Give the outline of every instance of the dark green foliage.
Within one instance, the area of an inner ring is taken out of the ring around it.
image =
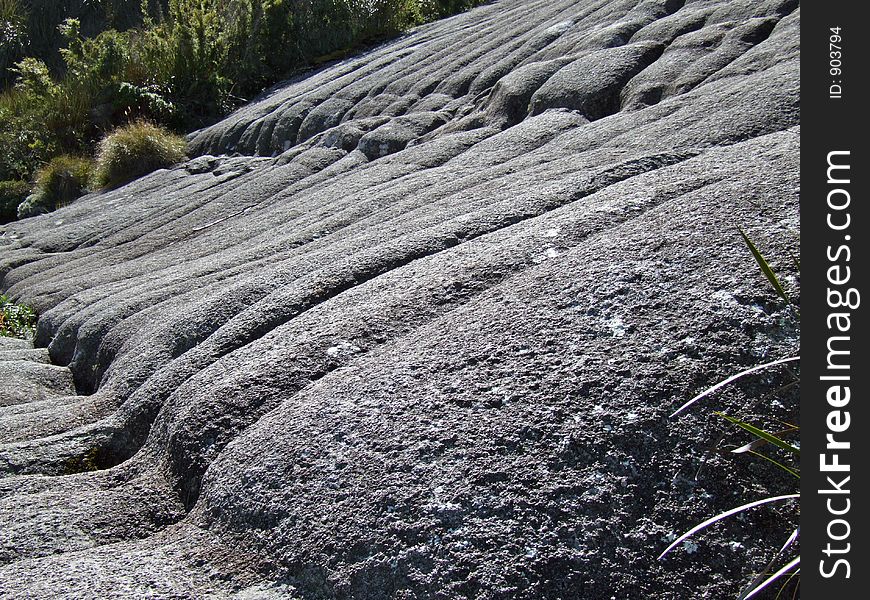
[[[0,29],[10,32],[10,28],[2,27],[3,22],[14,23],[14,42],[4,46],[0,42],[0,84],[8,84],[12,78],[8,70],[14,63],[26,56],[34,57],[46,63],[56,75],[62,72],[64,65],[58,50],[63,46],[64,40],[58,26],[69,17],[80,20],[83,35],[93,37],[108,29],[124,30],[141,25],[142,20],[140,10],[141,0],[0,0]],[[150,13],[158,14],[165,0],[151,1]]]
[[[165,129],[143,121],[139,121],[117,129],[101,141],[97,154],[94,180],[97,185],[114,187],[161,168],[169,167],[185,159],[186,145],[184,138],[172,133]]]
[[[18,180],[11,181],[0,181],[0,224],[7,223],[16,219],[18,205],[23,202],[30,189],[29,182]]]
[[[28,41],[27,28],[27,14],[18,0],[0,0],[0,84],[8,83],[9,75],[9,70],[15,62],[23,58]]]
[[[15,337],[25,339],[31,339],[35,330],[35,326],[37,317],[35,311],[29,306],[15,303],[8,299],[6,295],[0,294],[0,336],[7,337]]]
[[[753,242],[741,228],[737,228],[745,243],[753,255],[762,272],[768,280],[776,293],[781,298],[787,303],[791,302],[788,296],[776,275],[764,257]]]
[[[93,447],[80,456],[69,457],[64,463],[62,475],[69,475],[96,471],[101,469],[107,463],[104,451],[97,447]]]
[[[445,17],[459,13],[484,3],[483,0],[423,0],[419,3],[424,7],[424,17],[427,21]]]
[[[23,218],[53,211],[71,202],[85,193],[91,177],[92,161],[86,158],[67,155],[61,155],[53,158],[37,172],[33,193],[29,196],[18,206],[17,212],[18,218]]]
[[[45,110],[49,109],[48,97],[54,94],[55,87],[49,77],[44,64],[34,59],[26,59],[19,64],[18,74],[19,84],[13,89],[0,93],[0,180],[18,180],[29,179],[38,166],[55,152],[54,143],[55,133],[47,128]]]
[[[85,80],[77,85],[62,85],[53,80],[45,63],[33,58],[26,58],[16,64],[14,70],[17,76],[15,87],[0,94],[0,179],[29,179],[40,165],[59,153],[84,153],[86,149],[85,139],[93,133],[90,116],[92,100]]]
[[[39,166],[58,154],[93,154],[100,139],[117,126],[144,119],[179,131],[188,131],[208,125],[283,77],[401,32],[413,26],[481,3],[477,0],[0,0],[0,33],[7,32],[1,65],[6,88],[0,95],[0,180],[29,180]]]
[[[52,159],[37,172],[34,191],[52,200],[53,208],[58,208],[67,204],[85,193],[88,184],[91,176],[92,162],[89,158],[66,155],[60,155]]]

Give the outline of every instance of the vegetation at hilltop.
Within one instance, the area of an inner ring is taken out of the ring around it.
[[[292,73],[415,26],[480,4],[482,0],[0,0],[0,186],[7,192],[22,190],[21,182],[32,183],[40,168],[58,155],[93,156],[101,139],[115,128],[134,122],[148,122],[183,134],[216,121],[260,91]]]

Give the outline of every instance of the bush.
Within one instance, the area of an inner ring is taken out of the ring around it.
[[[86,193],[92,170],[92,161],[86,158],[67,155],[62,155],[54,158],[38,170],[33,193],[23,202],[19,205],[17,213],[19,218],[24,218],[52,211],[66,205]]]
[[[66,18],[77,18],[81,23],[82,33],[89,38],[111,28],[122,30],[137,26],[142,22],[141,12],[142,0],[0,0],[0,84],[8,84],[13,78],[7,69],[26,55],[37,58],[46,63],[56,75],[63,71],[62,58],[58,51],[64,40],[59,27]],[[149,13],[159,15],[168,0],[151,0]]]
[[[421,9],[426,20],[432,20],[449,16],[465,11],[482,4],[485,0],[420,0]]]
[[[184,138],[172,133],[166,129],[144,121],[138,121],[116,129],[102,140],[99,145],[94,176],[95,183],[102,187],[115,187],[161,168],[166,168],[178,163],[186,158],[186,142]]]
[[[18,205],[22,203],[30,190],[30,186],[27,181],[15,180],[10,181],[0,181],[0,224],[7,223],[16,219]]]
[[[6,295],[0,294],[0,336],[5,337],[13,337],[27,339],[32,339],[34,334],[37,316],[34,310],[29,306],[16,303],[8,299]]]
[[[17,61],[23,58],[23,53],[27,45],[27,13],[17,0],[0,0],[0,84],[4,85],[8,83],[9,79],[8,69]]]
[[[302,69],[336,58],[413,26],[479,4],[479,0],[119,0],[0,0],[0,64],[3,68],[0,87],[0,180],[27,180],[49,159],[60,154],[93,154],[100,139],[115,127],[138,119],[161,124],[177,131],[191,131],[211,124],[271,84]],[[118,184],[121,179],[103,178],[102,183]],[[123,175],[125,181],[137,175]]]
[[[73,102],[67,91],[52,80],[45,64],[33,58],[26,58],[16,64],[13,70],[17,77],[16,85],[0,93],[0,180],[20,180],[31,179],[38,168],[53,156],[66,152],[81,152],[80,126],[72,122],[68,115],[82,103]]]

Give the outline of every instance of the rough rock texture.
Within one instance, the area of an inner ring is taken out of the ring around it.
[[[789,255],[798,238],[799,10],[796,1],[500,1],[425,27],[379,48],[277,87],[224,121],[190,136],[197,158],[114,191],[92,194],[59,211],[0,227],[0,289],[40,311],[35,348],[10,341],[0,348],[0,596],[11,598],[565,598],[732,597],[788,532],[788,514],[763,510],[721,528],[661,563],[655,559],[670,537],[714,512],[785,487],[763,465],[712,455],[695,480],[703,456],[724,428],[709,416],[709,404],[676,421],[666,415],[690,396],[741,367],[786,355],[796,347],[796,316],[776,301],[738,234],[741,225],[764,250],[794,296],[800,291]],[[755,391],[751,383],[718,400],[737,410]]]

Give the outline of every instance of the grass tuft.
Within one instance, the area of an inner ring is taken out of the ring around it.
[[[18,218],[25,218],[53,211],[72,202],[79,197],[86,193],[92,170],[92,161],[87,158],[69,155],[61,155],[53,158],[37,172],[33,192],[22,202],[18,205],[17,212]]]
[[[62,154],[93,155],[106,131],[141,119],[180,132],[196,130],[215,122],[270,85],[297,74],[324,59],[341,57],[417,25],[479,5],[483,0],[95,0],[64,2],[54,0],[0,0],[0,180],[31,181],[38,169],[53,157]],[[129,171],[105,163],[97,180],[101,186],[118,184],[165,165],[166,161]]]
[[[167,168],[186,159],[187,144],[184,138],[154,124],[144,121],[138,121],[117,129],[104,138],[99,145],[94,176],[95,185],[102,187],[116,187],[161,168]]]

